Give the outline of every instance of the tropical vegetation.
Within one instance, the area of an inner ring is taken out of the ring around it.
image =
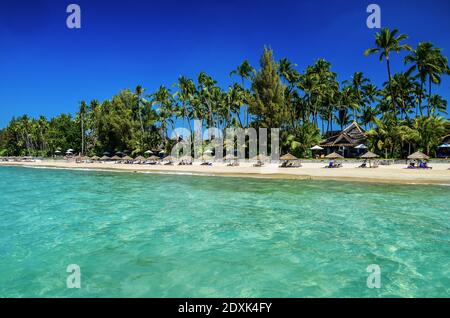
[[[70,148],[83,155],[90,155],[121,151],[134,155],[143,154],[147,149],[164,148],[168,151],[177,140],[168,137],[177,125],[193,130],[193,120],[199,119],[205,128],[214,127],[221,129],[232,127],[247,128],[276,127],[281,129],[281,151],[304,157],[312,155],[309,148],[318,143],[333,132],[355,121],[367,130],[368,145],[371,150],[385,157],[404,157],[417,150],[433,155],[443,136],[450,134],[449,120],[445,117],[447,113],[447,101],[435,92],[435,88],[441,84],[443,77],[450,74],[447,58],[438,47],[429,42],[420,42],[415,49],[406,43],[408,36],[386,28],[376,34],[374,47],[365,51],[366,56],[376,55],[386,68],[386,81],[379,87],[361,72],[355,72],[351,78],[340,82],[329,61],[320,58],[301,72],[297,69],[297,65],[285,58],[277,61],[270,48],[264,48],[258,68],[254,68],[249,61],[245,61],[229,74],[235,82],[226,89],[222,88],[212,76],[202,72],[194,79],[183,76],[171,87],[162,85],[154,92],[147,92],[142,86],[121,91],[110,99],[103,101],[80,102],[78,111],[75,115],[65,114],[49,119],[44,117],[32,118],[26,115],[12,119],[6,128],[0,131],[0,155],[12,155],[52,156]],[[404,72],[392,73],[392,55],[404,52]]]

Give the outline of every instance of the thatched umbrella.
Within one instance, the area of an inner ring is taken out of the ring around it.
[[[269,157],[263,154],[260,154],[256,156],[252,159],[255,160],[260,161],[264,161],[270,159]]]
[[[372,162],[371,162],[372,160],[370,159],[374,159],[379,157],[378,155],[369,151],[367,152],[359,158],[366,159],[369,161],[369,166],[372,167]]]
[[[167,156],[162,160],[166,161],[171,162],[175,161],[175,158],[174,157],[169,155],[170,156]]]
[[[128,161],[133,160],[133,158],[127,155],[121,159],[123,160],[127,160]]]
[[[137,161],[145,161],[145,158],[143,156],[139,156],[134,159]]]
[[[409,156],[408,155],[408,159],[413,160],[426,160],[430,158],[430,157],[420,152],[416,152],[414,153]]]
[[[298,160],[298,158],[289,153],[285,155],[284,154],[281,158],[280,156],[280,160],[287,161],[293,161]]]
[[[335,152],[334,152],[326,156],[325,157],[325,158],[330,159],[344,159],[344,157],[339,154]]]
[[[153,155],[149,157],[148,160],[159,160],[161,159],[157,156]]]
[[[227,154],[224,158],[226,160],[234,160],[238,159],[235,155],[231,154]]]
[[[111,160],[118,161],[116,160],[121,160],[122,158],[116,155],[112,157]]]
[[[101,157],[100,160],[104,160],[103,161],[107,160],[111,160],[112,159],[108,156],[105,155]]]
[[[206,161],[212,160],[213,158],[212,156],[205,154],[203,154],[200,158],[201,160]]]
[[[368,152],[361,156],[360,158],[367,159],[372,159],[380,157],[376,154],[369,151]]]
[[[192,156],[188,155],[186,155],[182,157],[181,156],[180,160],[185,161],[191,161],[193,160]]]

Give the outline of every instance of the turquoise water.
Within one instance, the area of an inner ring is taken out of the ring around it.
[[[100,172],[0,167],[0,297],[303,297],[450,297],[450,187],[441,186],[385,185],[323,181],[266,180],[256,179]],[[81,289],[66,289],[66,269],[69,264],[78,264],[81,270]],[[372,263],[381,267],[381,289],[369,289],[366,284],[368,274],[366,269]]]

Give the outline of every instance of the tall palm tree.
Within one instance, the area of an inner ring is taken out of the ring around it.
[[[230,71],[230,76],[236,75],[240,76],[241,80],[242,89],[245,90],[245,79],[250,80],[253,78],[256,72],[255,70],[246,59],[245,61],[240,64],[236,69],[231,72]],[[246,127],[248,127],[249,123],[249,114],[248,105],[245,111]]]
[[[141,107],[142,97],[144,91],[143,87],[141,85],[137,85],[139,86],[136,86],[134,94],[135,94],[136,100],[136,106],[139,118],[140,124],[140,129],[141,133],[140,140],[140,149],[143,150],[144,148],[144,133],[145,135],[144,128],[142,114],[142,105]]]
[[[87,109],[87,105],[85,101],[82,101],[80,102],[79,113],[81,125],[81,154],[83,157],[84,153],[84,139],[85,135],[84,124],[84,120]]]
[[[426,81],[431,70],[437,67],[430,58],[430,55],[432,55],[433,48],[433,44],[429,42],[422,42],[418,44],[417,48],[412,51],[411,54],[407,55],[404,59],[405,64],[410,63],[414,64],[407,70],[407,74],[411,74],[416,71],[418,73],[414,76],[420,80],[420,87],[418,98],[418,107],[421,114],[422,113],[423,90]]]
[[[178,80],[177,85],[179,89],[175,94],[181,104],[181,111],[183,120],[183,124],[187,120],[190,131],[193,132],[190,119],[192,113],[189,107],[196,93],[195,83],[190,79],[182,75]]]
[[[441,54],[441,49],[434,47],[432,43],[428,42],[420,42],[417,47],[410,55],[406,56],[404,60],[405,64],[410,63],[412,64],[406,73],[411,74],[416,71],[415,77],[420,80],[420,87],[418,99],[418,106],[422,115],[422,103],[424,96],[424,86],[427,79],[429,83],[428,92],[428,99],[432,98],[432,84],[440,84],[442,75],[449,74],[449,70],[448,61],[446,57]],[[430,114],[430,104],[428,107],[428,117]]]
[[[363,87],[369,83],[370,83],[370,80],[364,76],[365,75],[361,72],[355,72],[352,77],[351,81],[344,81],[344,84],[349,85],[351,86],[357,102],[357,106],[352,108],[353,112],[353,120],[357,121],[356,120],[357,116],[357,112],[364,106],[363,91]]]
[[[392,30],[392,31],[388,28],[383,28],[380,32],[375,34],[375,43],[376,47],[367,49],[364,53],[367,56],[371,54],[380,54],[379,57],[380,63],[384,59],[386,60],[389,88],[391,85],[391,81],[392,77],[391,74],[390,53],[393,52],[398,53],[404,50],[411,51],[412,49],[409,45],[400,43],[408,38],[408,36],[404,34],[397,35],[398,31],[397,29]],[[393,98],[393,104],[394,108],[396,107],[395,102],[395,98]]]

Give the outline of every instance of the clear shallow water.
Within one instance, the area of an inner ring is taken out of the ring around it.
[[[450,297],[450,186],[403,186],[321,181],[266,180],[256,179],[141,174],[0,167],[0,297],[304,297]],[[81,267],[81,289],[66,289],[66,266],[75,263]],[[382,289],[368,289],[366,267],[371,264],[379,264],[382,272]]]

